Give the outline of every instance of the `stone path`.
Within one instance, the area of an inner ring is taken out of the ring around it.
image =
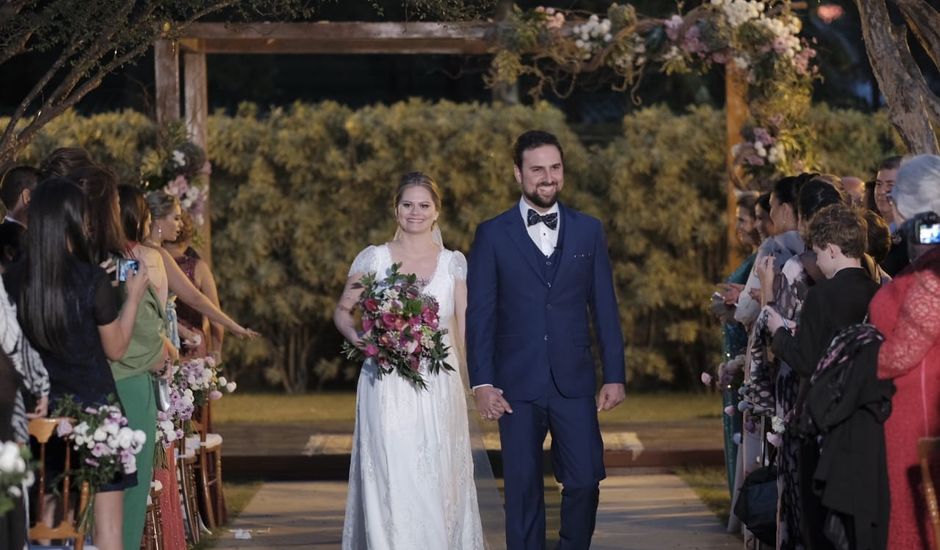
[[[728,550],[742,548],[739,538],[726,534],[715,516],[709,512],[689,487],[676,476],[669,474],[647,474],[643,475],[615,475],[602,482],[601,500],[592,550],[647,550],[677,549]],[[280,482],[264,484],[239,517],[235,520],[214,547],[226,549],[289,549],[293,548],[338,549],[340,545],[346,489],[346,482]],[[241,540],[234,538],[239,529],[242,534],[250,534],[251,539]],[[557,514],[557,507],[550,504],[550,514]],[[553,544],[549,534],[549,548]]]

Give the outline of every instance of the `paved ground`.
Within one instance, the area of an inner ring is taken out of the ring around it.
[[[337,451],[348,453],[349,441],[352,431],[352,425],[347,423],[295,423],[272,424],[216,423],[215,428],[225,439],[225,456],[260,456],[313,455],[337,445]],[[639,448],[655,451],[684,450],[720,450],[722,446],[722,426],[720,417],[682,421],[632,422],[604,426],[604,437],[607,448],[615,447],[635,450]],[[489,447],[496,448],[498,439],[495,428],[491,430]]]
[[[672,474],[646,474],[642,475],[613,475],[603,482],[597,525],[592,550],[739,549],[743,545],[737,537],[726,534],[715,516],[710,513],[685,483]],[[344,482],[285,482],[264,484],[249,504],[214,547],[226,549],[289,549],[293,548],[334,549],[340,546],[346,487]],[[549,530],[557,529],[557,488],[548,487]],[[251,536],[247,541],[234,538],[238,530]]]

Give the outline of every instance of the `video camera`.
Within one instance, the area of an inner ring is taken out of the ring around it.
[[[936,245],[940,244],[940,215],[931,211],[920,213],[907,220],[905,224],[907,230],[908,242],[914,245]]]

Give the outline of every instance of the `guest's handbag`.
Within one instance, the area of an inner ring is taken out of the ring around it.
[[[156,401],[157,411],[166,412],[170,409],[171,403],[169,381],[161,376],[158,376],[153,379],[154,390]]]
[[[761,542],[774,546],[776,539],[777,499],[777,472],[775,467],[765,466],[754,471],[747,475],[739,492],[738,498],[733,512]]]

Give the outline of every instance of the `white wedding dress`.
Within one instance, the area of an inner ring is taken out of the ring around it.
[[[425,292],[436,298],[440,306],[439,317],[449,330],[444,342],[452,348],[448,363],[458,371],[442,371],[436,375],[424,374],[428,390],[419,389],[395,373],[379,377],[376,365],[370,361],[365,362],[358,380],[356,414],[342,546],[346,550],[483,550],[485,546],[474,481],[466,393],[460,370],[466,367],[459,362],[451,337],[453,332],[455,282],[466,278],[466,259],[461,253],[444,249],[440,253],[434,273],[426,283]],[[368,247],[358,255],[350,270],[351,275],[375,272],[381,279],[393,262],[387,245]]]

